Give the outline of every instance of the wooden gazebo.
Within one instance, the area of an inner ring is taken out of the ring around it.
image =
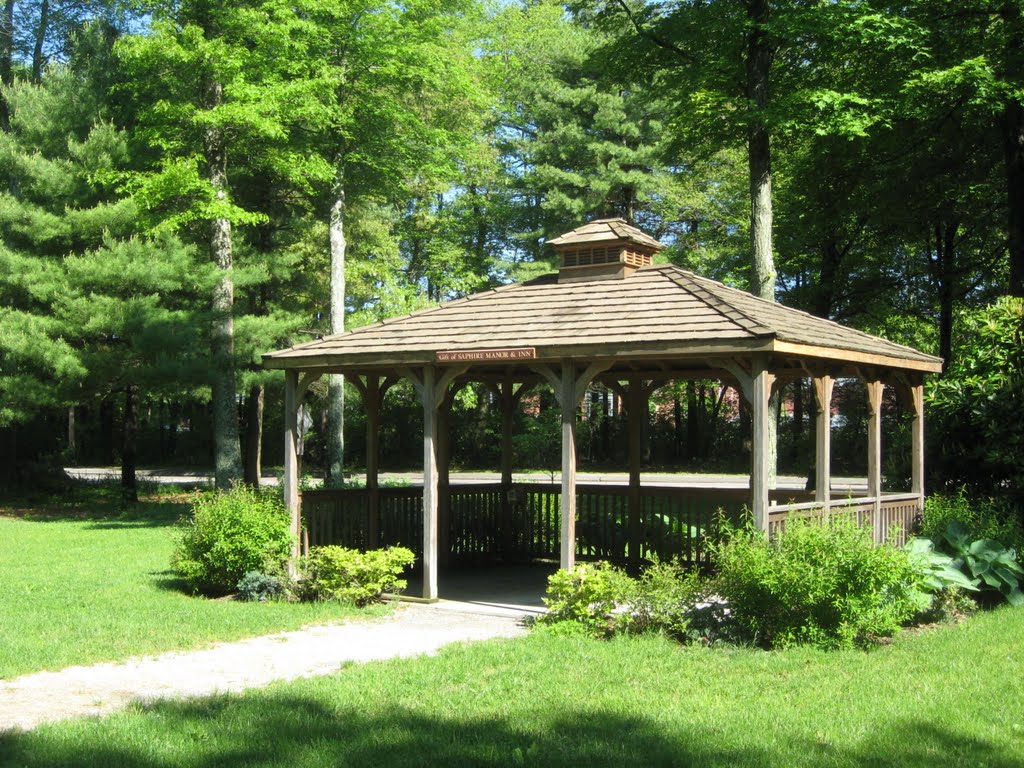
[[[559,273],[481,293],[411,314],[265,355],[264,366],[286,371],[285,497],[298,538],[303,532],[297,472],[297,422],[299,405],[310,384],[324,374],[344,374],[362,395],[367,415],[367,488],[357,492],[363,531],[359,540],[369,546],[385,543],[381,525],[383,491],[377,481],[379,412],[384,391],[401,378],[411,381],[423,405],[423,489],[402,489],[403,502],[422,529],[423,598],[437,598],[437,566],[450,549],[451,511],[457,493],[447,482],[447,416],[453,393],[470,380],[491,384],[504,414],[502,481],[480,504],[491,509],[493,525],[499,528],[517,497],[511,470],[512,416],[523,391],[539,382],[550,383],[561,409],[562,472],[555,513],[560,521],[558,556],[562,568],[572,568],[577,555],[576,411],[589,386],[598,381],[620,393],[630,419],[629,484],[619,496],[627,546],[617,549],[635,563],[644,553],[644,499],[665,495],[664,489],[640,487],[641,424],[649,394],[669,380],[714,378],[736,388],[749,405],[753,428],[750,486],[742,497],[765,532],[783,524],[787,514],[825,514],[840,502],[871,523],[880,541],[894,523],[906,529],[923,505],[923,374],[940,370],[941,359],[748,294],[673,266],[652,266],[652,255],[664,246],[619,218],[591,222],[550,242],[562,259]],[[811,378],[817,403],[815,492],[811,500],[774,494],[769,487],[768,404],[772,391],[799,378]],[[844,376],[864,381],[870,414],[867,496],[835,500],[830,493],[830,425],[833,382]],[[881,410],[883,386],[891,385],[913,415],[911,488],[903,493],[883,494],[881,470]]]

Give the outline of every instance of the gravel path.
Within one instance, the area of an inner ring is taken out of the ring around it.
[[[487,614],[444,603],[434,605],[402,604],[386,617],[369,621],[320,626],[217,645],[201,651],[167,653],[160,655],[28,675],[0,682],[0,732],[30,729],[45,722],[112,712],[134,701],[197,697],[261,686],[275,681],[330,674],[344,664],[433,653],[446,644],[522,635],[525,631],[520,616]]]

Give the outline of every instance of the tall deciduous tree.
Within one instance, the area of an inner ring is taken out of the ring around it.
[[[365,210],[364,203],[373,199],[400,204],[411,189],[435,186],[443,193],[454,176],[455,164],[475,132],[480,104],[473,73],[472,17],[476,6],[473,2],[439,3],[434,0],[417,0],[401,4],[373,3],[362,0],[315,1],[302,7],[302,16],[312,25],[306,64],[320,102],[309,109],[318,113],[308,149],[334,170],[326,193],[331,292],[329,306],[330,332],[343,332],[346,314],[346,262],[353,211]],[[343,430],[344,396],[342,376],[331,376],[328,392],[328,480],[341,483],[344,458]]]
[[[151,158],[150,167],[132,178],[131,186],[137,201],[150,214],[152,227],[178,230],[204,244],[220,275],[211,294],[210,361],[213,402],[216,484],[222,488],[243,475],[239,440],[235,343],[235,314],[234,227],[261,222],[265,217],[238,204],[231,163],[243,164],[263,159],[289,175],[307,167],[301,160],[291,165],[287,155],[290,98],[306,86],[291,75],[307,53],[297,45],[295,31],[303,25],[292,8],[268,2],[226,6],[204,0],[158,9],[151,33],[124,38],[119,45],[120,56],[134,79],[139,114],[138,150]]]

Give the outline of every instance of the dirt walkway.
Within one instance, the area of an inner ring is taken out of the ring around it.
[[[320,626],[213,646],[209,649],[192,652],[171,652],[156,656],[34,674],[0,682],[0,731],[31,729],[43,723],[75,717],[109,713],[135,701],[204,696],[224,692],[236,692],[277,681],[327,674],[337,671],[343,664],[433,653],[449,643],[518,636],[525,632],[519,616],[484,614],[445,603],[437,605],[402,604],[386,617],[369,621]]]

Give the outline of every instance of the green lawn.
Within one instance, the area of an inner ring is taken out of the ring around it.
[[[245,695],[141,707],[101,720],[80,720],[43,727],[32,733],[0,737],[0,765],[121,767],[134,768],[277,766],[687,766],[988,766],[1004,768],[1024,766],[1024,610],[1002,609],[958,625],[902,637],[893,645],[864,651],[837,652],[683,648],[657,637],[592,641],[535,634],[524,639],[450,648],[435,657],[352,666],[334,676],[279,685]]]
[[[25,673],[176,649],[192,648],[217,640],[228,640],[296,628],[306,624],[351,616],[354,610],[331,604],[255,604],[190,597],[168,569],[174,521],[188,510],[188,496],[154,497],[124,512],[116,500],[116,489],[102,486],[77,488],[69,499],[41,499],[22,503],[0,502],[0,679]]]

